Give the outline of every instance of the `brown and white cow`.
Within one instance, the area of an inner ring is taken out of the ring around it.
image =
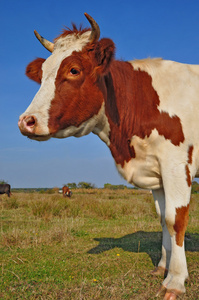
[[[156,208],[163,230],[162,257],[154,274],[163,273],[168,269],[168,275],[164,280],[159,293],[164,293],[164,299],[174,299],[185,292],[184,282],[188,277],[188,273],[184,247],[184,238],[189,216],[189,207],[192,179],[199,174],[199,132],[198,128],[199,112],[199,65],[190,65],[159,59],[153,59],[137,60],[129,62],[114,60],[115,45],[111,39],[104,38],[99,41],[100,31],[98,25],[89,15],[85,14],[93,29],[78,30],[73,24],[73,30],[66,30],[52,43],[46,40],[36,32],[37,39],[53,54],[47,59],[38,58],[27,66],[26,75],[42,85],[29,107],[20,117],[18,125],[22,134],[32,139],[43,141],[52,138],[63,138],[71,136],[81,137],[91,132],[99,136],[102,141],[106,143],[112,154],[118,170],[127,181],[141,188],[152,189]]]
[[[63,196],[63,197],[67,197],[65,196],[70,197],[71,197],[72,193],[68,187],[67,186],[63,186],[62,190]]]

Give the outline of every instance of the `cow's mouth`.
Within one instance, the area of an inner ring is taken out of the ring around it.
[[[52,136],[53,135],[29,135],[25,134],[25,136],[28,136],[26,137],[32,140],[42,141],[46,141],[50,139]]]

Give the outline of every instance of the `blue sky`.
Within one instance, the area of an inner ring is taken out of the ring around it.
[[[47,58],[49,54],[36,39],[33,33],[34,29],[51,41],[60,34],[64,26],[70,27],[72,22],[88,27],[88,22],[84,16],[84,12],[89,13],[99,24],[101,31],[101,37],[110,37],[116,45],[116,59],[131,60],[136,58],[157,57],[192,64],[199,64],[199,1],[187,0],[151,0],[108,0],[95,1],[81,0],[72,1],[62,0],[18,0],[0,0],[0,9],[1,40],[0,55],[0,129],[1,134],[0,145],[0,178],[9,182],[12,187],[48,187],[61,186],[66,183],[84,181],[92,183],[101,188],[105,183],[120,184],[127,184],[117,172],[109,150],[105,144],[96,136],[92,134],[82,138],[52,139],[46,142],[31,141],[20,134],[17,124],[19,116],[31,102],[39,87],[36,83],[29,80],[24,74],[26,65],[37,57]]]

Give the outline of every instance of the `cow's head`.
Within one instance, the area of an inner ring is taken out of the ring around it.
[[[100,32],[99,27],[92,17],[87,14],[85,14],[92,27],[91,29],[78,30],[73,24],[73,30],[66,30],[52,43],[46,40],[36,32],[35,33],[40,42],[53,54],[47,60],[39,58],[30,63],[27,67],[26,74],[29,78],[41,84],[40,89],[27,109],[20,117],[18,125],[22,134],[27,136],[32,139],[41,140],[46,140],[52,137],[62,138],[70,136],[79,136],[87,134],[95,129],[104,117],[104,99],[106,96],[106,91],[103,76],[108,70],[110,62],[114,52],[114,43],[109,39],[103,39],[99,40]]]

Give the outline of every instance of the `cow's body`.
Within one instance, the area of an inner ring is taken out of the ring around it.
[[[10,188],[10,185],[8,184],[0,184],[0,194],[7,194],[8,196],[9,198],[11,194]]]
[[[65,196],[70,197],[71,197],[72,193],[68,187],[67,186],[63,186],[62,190],[63,196],[63,197],[67,197]]]
[[[184,236],[188,220],[191,185],[192,179],[199,174],[199,133],[198,129],[199,109],[199,66],[189,65],[158,59],[150,59],[125,62],[114,60],[114,44],[110,39],[103,39],[98,42],[99,32],[93,40],[93,30],[97,30],[92,18],[86,15],[92,26],[92,34],[88,31],[66,31],[55,41],[55,45],[51,45],[52,54],[47,60],[37,59],[27,66],[27,75],[32,79],[41,83],[41,87],[31,104],[19,120],[19,127],[22,133],[30,138],[40,140],[46,140],[52,137],[61,138],[72,136],[82,136],[91,132],[97,134],[109,147],[119,172],[127,181],[139,187],[153,190],[156,208],[163,230],[162,258],[155,273],[159,273],[168,269],[168,274],[163,283],[162,290],[166,293],[164,299],[176,299],[177,295],[185,292],[184,282],[188,275],[184,247]]]

